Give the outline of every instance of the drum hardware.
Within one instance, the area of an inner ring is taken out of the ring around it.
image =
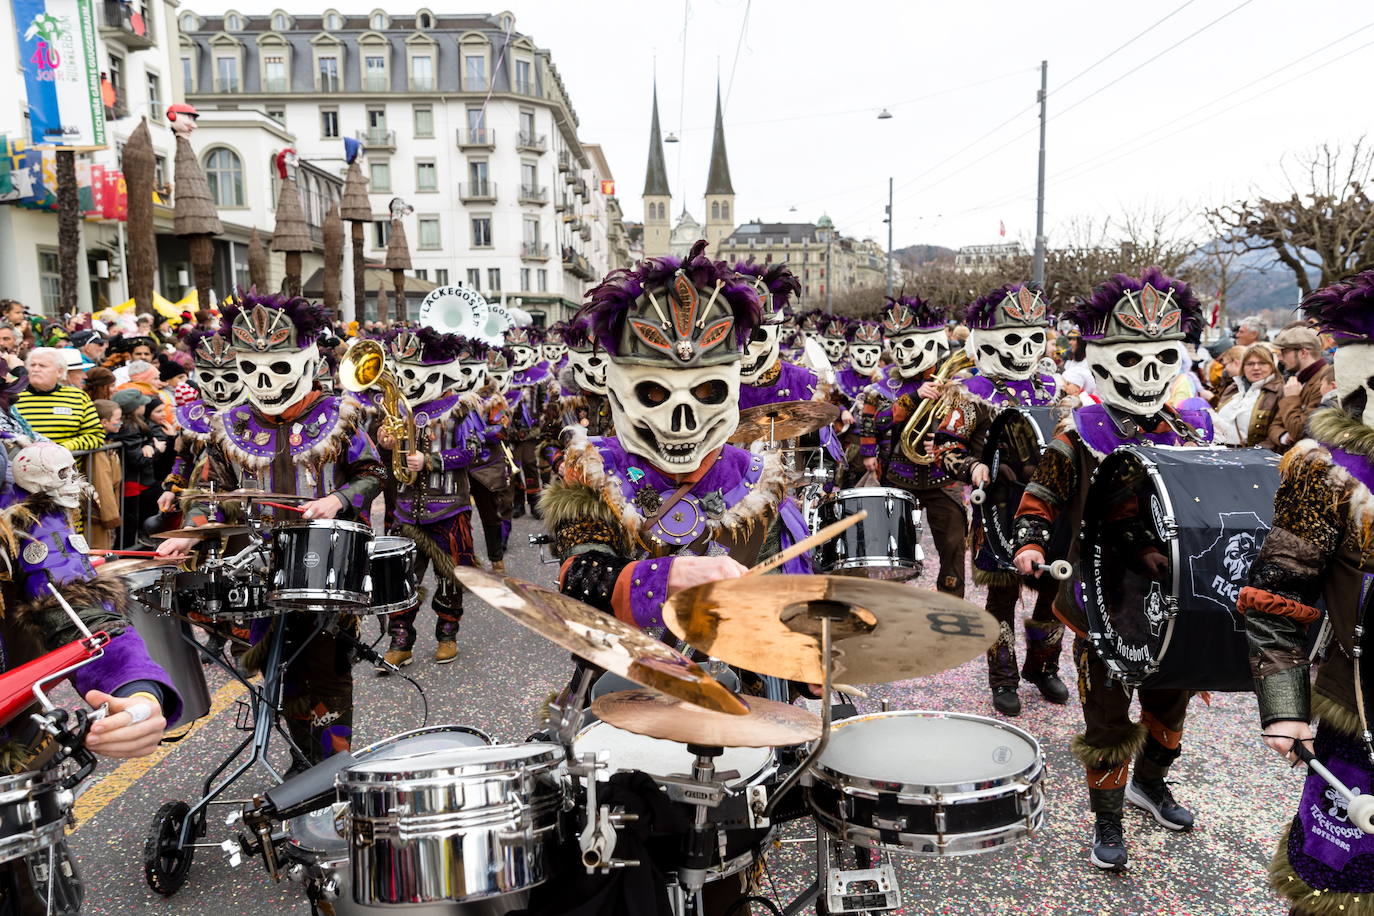
[[[637,867],[642,863],[637,859],[618,859],[613,856],[617,841],[617,828],[638,820],[638,815],[628,812],[611,810],[610,806],[597,804],[597,784],[599,774],[609,769],[608,761],[600,754],[579,755],[566,767],[569,773],[581,781],[585,791],[585,826],[578,837],[582,862],[588,873],[607,872],[619,868]]]
[[[843,847],[822,831],[818,823],[815,836],[817,863],[816,897],[823,891],[826,898],[824,912],[828,914],[865,913],[894,910],[902,906],[902,895],[890,853],[885,850],[879,851],[877,863],[870,863],[866,868],[860,860],[855,868],[844,868],[842,863]],[[860,855],[855,849],[855,859],[861,859]]]
[[[951,412],[959,396],[958,387],[949,383],[957,373],[973,367],[975,361],[962,348],[944,361],[928,382],[944,388],[936,398],[922,398],[901,430],[898,440],[898,446],[907,459],[916,465],[932,465],[936,457],[925,452],[924,441]]]
[[[793,401],[759,405],[740,411],[738,425],[727,441],[733,444],[745,444],[760,441],[770,450],[781,440],[793,439],[818,430],[834,422],[841,414],[841,408],[823,401]]]
[[[1374,796],[1362,793],[1348,787],[1317,759],[1314,753],[1300,740],[1293,740],[1292,750],[1308,767],[1325,781],[1347,804],[1346,818],[1365,834],[1374,834]]]
[[[1073,566],[1067,560],[1057,560],[1047,564],[1037,562],[1033,563],[1033,568],[1048,574],[1057,581],[1064,581],[1070,579],[1073,575]]]
[[[554,544],[554,536],[547,534],[531,534],[528,536],[530,546],[536,546],[540,547],[540,559],[541,563],[546,565],[561,562],[556,558],[551,556],[548,550],[541,549]]]
[[[418,605],[419,593],[414,571],[417,549],[414,541],[407,537],[381,536],[374,539],[369,547],[369,576],[371,587],[372,603],[368,611],[373,614],[382,615],[405,610]]]

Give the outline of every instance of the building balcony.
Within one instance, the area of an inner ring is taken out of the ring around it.
[[[457,144],[460,149],[493,149],[495,145],[495,131],[487,128],[460,128],[457,132]]]
[[[419,92],[433,92],[435,89],[435,79],[431,76],[416,76],[412,75],[409,79],[409,87],[410,91]]]
[[[564,221],[567,228],[572,232],[577,232],[583,227],[584,223],[580,217],[573,215],[565,216]]]
[[[566,173],[570,171],[572,167],[572,158],[568,150],[564,149],[559,151],[557,159],[557,167],[560,172]]]
[[[583,256],[570,247],[564,247],[562,254],[562,265],[564,270],[585,281],[590,281],[594,279],[595,275],[588,260]]]
[[[239,93],[241,90],[241,84],[240,79],[236,78],[216,78],[213,82],[214,91],[216,94],[233,93]]]
[[[516,146],[518,150],[524,152],[543,153],[547,147],[546,136],[521,131],[518,133]]]
[[[381,93],[391,91],[390,80],[388,76],[371,74],[363,76],[361,87],[361,91],[368,93]]]
[[[547,188],[536,186],[521,184],[518,201],[522,204],[535,204],[542,205],[548,202],[548,192]]]
[[[284,78],[276,78],[272,79],[264,79],[262,84],[264,92],[271,93],[283,93],[288,92],[290,88],[288,79]]]
[[[487,181],[460,184],[459,195],[460,201],[464,203],[495,202],[497,198],[497,186],[495,182]]]
[[[316,78],[316,91],[324,93],[337,93],[342,91],[342,81],[339,76],[335,75],[319,74]]]
[[[527,241],[522,243],[521,252],[521,258],[525,260],[543,261],[547,261],[549,257],[549,247],[548,243],[532,242]]]
[[[578,232],[579,237],[584,241],[590,241],[592,236],[592,230],[590,225],[584,222]]]
[[[367,128],[356,133],[356,138],[363,143],[367,149],[396,149],[395,132],[382,128]]]
[[[517,94],[535,96],[535,84],[531,81],[520,81],[518,80],[514,82],[514,90]]]
[[[558,195],[555,200],[555,212],[562,213],[569,209],[569,204],[565,198],[561,195]]]
[[[101,10],[100,30],[103,37],[113,37],[120,41],[130,50],[140,50],[154,47],[153,20],[148,17],[140,4],[119,2],[119,0],[105,0],[100,4]]]
[[[471,93],[476,92],[486,92],[488,89],[488,83],[485,77],[466,77],[462,83],[462,91]]]
[[[565,171],[564,178],[565,184],[572,185],[579,180],[579,179],[576,173],[572,171]]]

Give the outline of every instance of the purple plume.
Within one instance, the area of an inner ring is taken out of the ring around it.
[[[1149,266],[1138,278],[1122,273],[1116,274],[1096,287],[1091,295],[1081,300],[1063,316],[1074,322],[1080,329],[1084,339],[1089,340],[1104,337],[1109,317],[1117,304],[1127,292],[1139,292],[1148,284],[1161,293],[1173,292],[1173,302],[1183,310],[1182,328],[1186,340],[1198,340],[1201,330],[1201,305],[1186,282],[1166,276],[1158,266]]]
[[[802,293],[801,283],[785,262],[763,265],[758,264],[751,260],[735,264],[735,271],[742,276],[761,280],[772,296],[773,311],[784,311],[788,306],[793,296],[800,297]]]
[[[1339,342],[1362,341],[1374,341],[1374,270],[1364,270],[1309,293],[1301,302],[1300,309],[1325,332],[1330,334]]]
[[[997,311],[1008,296],[1017,294],[1023,288],[1029,289],[1032,293],[1039,293],[1049,312],[1048,319],[1053,322],[1053,310],[1047,298],[1042,284],[1032,281],[1024,283],[1013,283],[1004,285],[977,298],[964,309],[961,321],[971,329],[990,329],[997,323]]]
[[[239,289],[232,304],[221,306],[221,326],[218,333],[229,337],[231,327],[240,314],[249,312],[257,305],[285,312],[297,331],[296,344],[302,349],[317,342],[322,331],[328,327],[327,314],[321,305],[311,302],[303,297],[290,297],[280,294],[259,294],[255,287],[247,290]]]
[[[584,321],[574,320],[567,323],[563,333],[563,341],[568,347],[578,350],[591,350],[593,342],[587,325]]]

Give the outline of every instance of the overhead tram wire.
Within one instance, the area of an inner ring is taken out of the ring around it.
[[[1185,2],[1145,29],[1108,53],[1049,92],[1049,96],[1062,90],[1100,65],[1132,45],[1138,40],[1192,4],[1195,0],[1185,0]]]
[[[740,52],[747,29],[752,0],[747,0],[731,68],[730,78],[727,87],[724,103],[724,107],[728,110]]]

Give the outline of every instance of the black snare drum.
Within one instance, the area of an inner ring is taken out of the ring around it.
[[[368,612],[379,615],[407,610],[417,605],[419,599],[415,573],[416,545],[410,538],[391,536],[377,537],[371,544],[370,573],[372,585],[372,604]]]
[[[294,610],[333,612],[359,612],[371,605],[369,577],[369,549],[374,537],[370,527],[351,521],[314,519],[282,523],[272,533],[270,573],[267,600],[270,604]]]
[[[979,508],[987,549],[1002,567],[1011,568],[1015,551],[1014,524],[1021,498],[1039,463],[1046,444],[1052,439],[1058,419],[1058,409],[1049,406],[1027,407],[1007,406],[994,418],[989,429],[983,460],[990,472],[988,484],[984,487],[985,499]],[[1053,559],[1067,554],[1067,532],[1057,531],[1048,556]]]
[[[894,488],[866,487],[838,491],[818,507],[820,526],[826,526],[863,510],[869,513],[864,520],[846,529],[817,550],[816,567],[821,572],[863,576],[878,579],[909,579],[920,575],[924,557],[920,544],[921,524],[915,499],[910,493]]]
[[[1253,689],[1244,621],[1235,602],[1271,525],[1274,495],[1279,482],[1279,456],[1265,449],[1124,446],[1105,458],[1092,479],[1083,519],[1081,565],[1085,610],[1092,644],[1113,675],[1128,685],[1155,688],[1248,692]],[[1151,578],[1138,561],[1142,551],[1152,548],[1164,554],[1170,564],[1162,582]]]

